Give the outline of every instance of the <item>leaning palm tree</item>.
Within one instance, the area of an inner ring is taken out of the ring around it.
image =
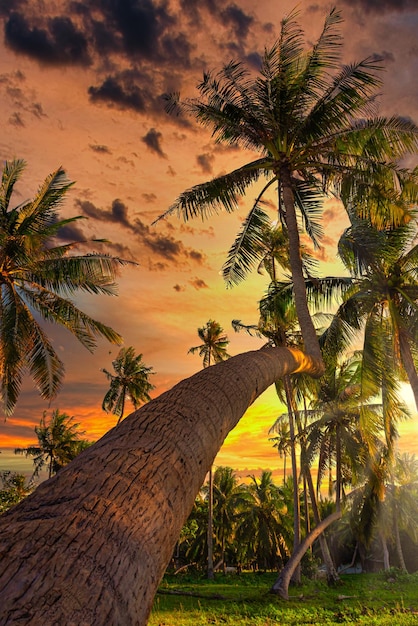
[[[106,376],[110,382],[110,387],[103,400],[102,407],[106,412],[111,412],[118,417],[117,426],[123,418],[126,398],[129,397],[136,410],[143,402],[147,402],[151,399],[148,393],[155,387],[149,381],[149,377],[153,372],[151,367],[147,367],[142,361],[142,354],[136,355],[133,347],[128,347],[120,350],[116,358],[112,363],[115,373],[115,375],[105,369],[101,370]]]
[[[56,396],[64,376],[64,366],[47,335],[39,322],[39,318],[62,325],[74,335],[90,352],[95,348],[97,337],[101,336],[114,343],[121,343],[121,336],[108,326],[93,319],[76,307],[69,297],[78,292],[112,295],[116,293],[115,282],[118,266],[125,264],[123,260],[103,254],[74,254],[77,243],[57,244],[57,237],[61,228],[81,218],[59,219],[58,208],[72,184],[60,168],[48,176],[42,184],[33,200],[25,201],[14,208],[10,207],[12,193],[25,167],[24,160],[14,160],[5,163],[1,179],[0,196],[0,392],[6,416],[12,414],[22,386],[24,373],[29,373],[43,398],[50,400]]]
[[[190,348],[188,352],[193,354],[198,352],[199,356],[203,358],[203,368],[208,367],[214,363],[220,363],[231,356],[227,353],[227,348],[229,341],[220,324],[213,320],[209,320],[206,325],[198,329],[198,335],[203,343],[201,345]],[[209,467],[208,513],[208,533],[207,537],[208,553],[208,579],[214,579],[213,550],[213,467]]]
[[[38,445],[15,449],[15,454],[22,454],[33,458],[34,466],[33,478],[38,476],[43,467],[47,466],[48,476],[49,478],[70,462],[84,449],[90,445],[88,441],[82,438],[85,432],[79,430],[80,424],[74,422],[74,418],[65,413],[60,413],[59,409],[55,409],[48,423],[46,418],[47,416],[46,410],[43,414],[39,426],[35,427],[35,432],[38,438]]]
[[[353,181],[369,181],[378,174],[388,183],[404,176],[394,162],[407,152],[415,150],[418,144],[417,127],[410,121],[400,117],[370,117],[376,95],[381,83],[377,74],[382,64],[373,56],[348,66],[339,66],[342,40],[337,28],[342,20],[340,13],[333,8],[326,17],[322,34],[309,51],[304,50],[303,33],[292,13],[282,21],[280,35],[276,43],[264,53],[259,74],[255,76],[239,62],[231,62],[216,74],[206,73],[198,88],[201,97],[180,102],[178,94],[169,97],[167,110],[191,114],[203,125],[211,129],[216,141],[250,150],[260,155],[256,159],[229,173],[184,191],[164,215],[179,214],[186,220],[195,216],[206,217],[220,209],[230,212],[238,208],[240,199],[252,184],[264,178],[265,182],[234,245],[244,267],[248,262],[247,252],[258,242],[263,226],[268,218],[260,203],[264,195],[276,186],[278,190],[278,218],[285,227],[289,243],[289,256],[296,307],[304,341],[305,351],[321,362],[321,353],[307,304],[297,214],[297,208],[308,233],[317,244],[320,237],[317,221],[310,218],[319,215],[324,192],[338,188],[341,180],[349,175]]]

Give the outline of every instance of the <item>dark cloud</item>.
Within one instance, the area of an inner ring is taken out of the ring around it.
[[[199,263],[201,263],[203,262],[205,257],[204,256],[200,251],[194,250],[190,250],[188,253],[189,258]]]
[[[132,226],[128,219],[128,209],[125,204],[118,199],[114,199],[112,203],[111,208],[108,210],[97,208],[92,202],[76,200],[76,204],[85,216],[102,221],[119,224],[128,228],[132,228]]]
[[[374,12],[378,13],[395,11],[400,12],[411,9],[416,11],[418,9],[416,0],[343,0],[343,2],[351,7],[358,6],[366,12],[368,13]]]
[[[135,237],[139,245],[146,248],[154,254],[168,261],[172,262],[185,261],[190,260],[198,264],[202,264],[206,258],[200,251],[184,246],[183,242],[170,235],[162,234],[152,229],[147,225],[138,217],[131,222],[128,215],[128,208],[120,199],[115,199],[112,203],[110,209],[102,209],[94,205],[91,201],[85,200],[76,200],[76,205],[84,216],[107,223],[118,224],[131,232]],[[156,269],[156,265],[154,261],[151,266],[154,272]]]
[[[86,241],[86,237],[81,228],[77,224],[71,223],[64,226],[58,231],[57,235],[57,239],[63,242],[69,243],[74,242],[80,243]]]
[[[254,19],[252,16],[245,14],[243,10],[235,4],[230,4],[220,14],[222,22],[231,26],[235,35],[239,39],[244,39],[247,37],[250,26],[254,23]]]
[[[95,152],[103,154],[111,154],[111,152],[108,146],[99,144],[89,144],[89,148]]]
[[[110,106],[114,106],[120,109],[131,109],[140,112],[144,112],[146,97],[143,91],[135,82],[130,73],[126,72],[112,76],[108,76],[98,87],[90,86],[88,91],[91,101],[96,102],[103,102]]]
[[[143,193],[141,194],[145,201],[145,202],[150,203],[154,203],[157,198],[157,196],[153,193]]]
[[[25,124],[20,113],[16,112],[14,112],[8,120],[10,125],[17,127],[25,127]]]
[[[185,287],[178,284],[177,284],[173,286],[173,289],[177,292],[183,292],[185,291]]]
[[[22,13],[12,12],[5,24],[5,40],[7,45],[17,53],[25,54],[45,64],[62,65],[89,65],[91,61],[87,48],[87,40],[83,33],[78,30],[69,17],[61,16],[47,19],[42,28],[31,24]]]
[[[212,165],[214,160],[214,156],[213,155],[208,153],[204,153],[204,154],[197,155],[196,159],[198,164],[204,174],[205,173],[212,174],[213,170],[213,169]]]
[[[153,128],[151,128],[142,139],[140,140],[144,142],[151,151],[163,158],[167,158],[161,147],[162,132],[161,133]]]
[[[210,288],[208,286],[203,279],[200,279],[196,277],[188,282],[197,290],[204,289],[206,289]]]

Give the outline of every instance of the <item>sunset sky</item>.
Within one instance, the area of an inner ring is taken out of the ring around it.
[[[72,227],[71,239],[106,238],[112,242],[104,247],[89,245],[89,250],[102,250],[139,263],[121,270],[118,298],[82,296],[76,304],[124,335],[124,346],[133,346],[155,370],[153,398],[202,367],[198,356],[187,354],[189,348],[198,344],[197,329],[212,318],[221,323],[230,338],[229,354],[258,348],[263,342],[233,331],[230,320],[238,318],[247,323],[257,323],[257,303],[267,289],[268,277],[256,274],[239,286],[227,290],[219,273],[229,248],[257,193],[251,191],[236,214],[222,214],[205,222],[198,220],[184,224],[175,217],[151,225],[184,189],[240,166],[254,156],[213,144],[210,135],[192,122],[170,117],[164,110],[163,93],[178,91],[184,96],[198,95],[195,88],[205,70],[218,68],[231,59],[243,60],[255,69],[264,48],[276,40],[282,17],[294,9],[294,0],[277,2],[266,0],[91,0],[87,3],[69,0],[1,0],[0,5],[0,104],[2,124],[0,161],[17,157],[29,163],[15,197],[15,204],[33,196],[44,177],[62,165],[74,184],[62,209],[62,217],[81,215],[87,218]],[[343,11],[344,62],[349,63],[377,53],[385,59],[384,87],[378,104],[381,115],[399,114],[418,121],[418,8],[416,0],[340,0],[338,7]],[[101,405],[108,384],[100,368],[109,368],[119,349],[101,340],[93,356],[62,330],[47,327],[66,366],[65,384],[50,408],[40,399],[28,378],[13,417],[0,424],[0,469],[10,469],[23,461],[6,450],[36,442],[34,430],[44,410],[57,408],[77,418],[89,439],[96,439],[116,423],[116,417],[102,412]],[[215,464],[228,464],[246,474],[281,466],[277,453],[267,438],[268,428],[282,411],[271,389],[257,401],[225,443]],[[324,248],[318,255],[323,276],[342,272],[336,256],[336,243],[347,222],[337,200],[329,200],[324,206]],[[299,1],[299,19],[311,44],[319,34],[330,3]],[[402,426],[401,446],[412,452],[418,452],[418,418]],[[412,395],[404,388],[405,399],[412,405]]]

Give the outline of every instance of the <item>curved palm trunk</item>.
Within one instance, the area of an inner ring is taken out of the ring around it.
[[[294,198],[289,169],[282,166],[280,173],[280,178],[283,194],[283,199],[286,215],[285,217],[289,242],[289,257],[291,269],[295,303],[297,313],[306,352],[322,363],[322,357],[315,329],[308,308],[305,281],[303,274],[301,257],[300,252],[300,241],[296,215]]]
[[[125,626],[146,624],[156,590],[172,554],[183,524],[189,514],[206,474],[227,434],[237,423],[249,405],[275,380],[294,371],[305,371],[317,376],[321,370],[313,359],[296,350],[281,348],[271,348],[243,354],[201,371],[135,411],[51,479],[40,485],[32,495],[0,518],[0,556],[2,563],[0,574],[0,623],[39,626],[47,624],[76,624],[80,626]]]
[[[326,568],[328,585],[335,585],[340,579],[331,555],[326,537],[322,531],[318,538],[320,545],[323,560]],[[306,467],[305,474],[311,499],[311,504],[316,526],[315,528],[320,525],[321,521],[316,498],[314,486],[311,473],[309,467]],[[336,512],[340,512],[338,508]]]
[[[281,572],[279,576],[271,588],[269,592],[279,595],[284,599],[288,600],[288,589],[293,574],[305,553],[318,537],[325,531],[327,527],[335,521],[341,518],[341,512],[336,511],[320,522],[300,544],[298,548]]]

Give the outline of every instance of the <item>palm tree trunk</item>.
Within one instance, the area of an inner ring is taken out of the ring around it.
[[[393,505],[392,509],[393,513],[394,535],[395,541],[396,552],[398,559],[400,569],[405,572],[408,573],[404,558],[402,546],[400,537],[400,533],[398,519],[398,510],[396,498],[396,491],[394,486],[392,495],[393,499]]]
[[[329,585],[335,585],[340,579],[334,564],[325,535],[322,533],[318,536],[323,560],[326,568],[327,576],[327,581]],[[311,504],[316,526],[317,528],[321,522],[319,511],[316,498],[314,486],[311,473],[309,467],[306,467],[304,473],[306,478],[311,499]]]
[[[77,624],[125,626],[146,625],[156,590],[171,557],[182,527],[193,506],[194,500],[223,441],[253,401],[277,379],[296,370],[319,375],[321,367],[313,359],[297,350],[282,348],[267,348],[237,356],[197,373],[134,412],[52,478],[39,486],[36,491],[18,505],[0,517],[0,553],[2,561],[0,572],[0,623],[5,626],[13,624],[40,626],[47,624]]]
[[[296,551],[300,543],[301,532],[300,527],[300,502],[298,484],[298,477],[296,453],[296,438],[295,433],[293,392],[289,375],[283,377],[289,421],[289,430],[291,446],[291,461],[293,485],[293,529],[294,533],[293,544],[293,553]],[[300,565],[294,569],[293,582],[300,585],[301,579],[301,574]]]
[[[290,170],[283,165],[278,176],[280,178],[283,195],[283,200],[286,214],[285,217],[289,242],[289,255],[296,309],[306,352],[322,363],[322,356],[314,326],[308,308],[305,281],[303,274],[300,250],[300,243],[299,232],[295,209],[295,204],[291,181]]]
[[[213,580],[214,578],[213,553],[213,470],[211,465],[209,472],[209,482],[208,505],[208,521],[207,542],[208,552],[207,575],[208,579]]]
[[[300,544],[298,548],[281,572],[279,576],[271,588],[269,592],[279,595],[286,600],[288,599],[288,589],[293,573],[300,562],[303,556],[309,548],[314,542],[326,529],[330,525],[335,521],[341,518],[341,512],[336,511],[319,523],[311,532]]]
[[[387,540],[383,533],[384,532],[379,533],[382,546],[383,556],[384,571],[388,571],[390,568],[389,552],[387,544]]]

